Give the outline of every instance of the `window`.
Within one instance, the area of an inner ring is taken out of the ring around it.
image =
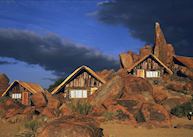
[[[21,99],[21,93],[13,93],[12,96],[13,99]]]
[[[153,78],[160,77],[160,71],[146,71],[146,77],[149,78]]]
[[[87,90],[86,90],[72,89],[74,90],[70,90],[70,98],[87,98]]]

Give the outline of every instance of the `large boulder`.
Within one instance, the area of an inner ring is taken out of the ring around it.
[[[98,125],[93,119],[86,117],[65,117],[58,119],[51,122],[47,124],[43,130],[40,133],[37,137],[101,137],[103,136],[102,129],[98,127]]]
[[[38,108],[43,107],[45,107],[47,105],[47,101],[46,100],[45,95],[42,94],[44,93],[36,93],[32,95],[31,99],[34,106]]]
[[[167,91],[162,88],[164,87],[154,86],[153,89],[153,97],[155,101],[155,102],[160,104],[160,103],[168,98],[168,92]]]
[[[145,45],[144,47],[140,49],[140,58],[142,58],[146,56],[147,55],[151,54],[152,52],[152,47],[149,45]]]
[[[56,110],[51,108],[46,107],[44,108],[43,109],[41,113],[43,115],[48,117],[49,118],[53,118],[57,116],[57,111]]]
[[[168,97],[166,100],[162,101],[162,105],[166,108],[169,113],[173,107],[174,108],[179,105],[183,104],[190,101],[191,100],[185,97],[175,96],[170,96],[172,97]]]
[[[47,103],[47,107],[51,109],[58,109],[59,108],[61,104],[59,100],[55,97],[50,94],[51,93],[46,93]]]
[[[60,107],[59,109],[60,111],[61,116],[68,116],[73,115],[73,114],[72,110],[68,107],[67,103],[63,103]]]
[[[0,73],[0,98],[1,96],[6,89],[8,88],[9,84],[9,78],[4,74]]]
[[[124,93],[129,95],[132,94],[144,94],[146,93],[152,95],[152,93],[153,89],[151,84],[150,84],[148,80],[145,79],[140,77],[137,77],[129,75],[127,76],[126,76],[121,79],[123,79],[124,91],[125,89]]]
[[[106,105],[112,102],[112,100],[119,98],[121,97],[118,97],[122,94],[123,88],[122,78],[120,76],[116,76],[114,77],[109,81],[102,86],[98,91],[89,98],[91,104],[94,105],[99,106],[106,104]]]
[[[118,56],[120,56],[120,60],[122,68],[130,68],[134,63],[132,52],[127,52],[129,53],[122,53]]]
[[[117,104],[118,104],[125,107],[128,111],[134,115],[137,114],[141,107],[143,103],[147,102],[145,99],[142,95],[131,95],[126,98],[119,99],[117,100]]]
[[[166,109],[161,105],[157,104],[144,103],[142,106],[140,111],[146,123],[150,124],[157,127],[171,127],[171,120],[170,115]]]
[[[107,81],[108,80],[109,80],[114,73],[114,70],[113,69],[109,70],[106,69],[99,72],[96,72],[97,74],[98,75],[102,78]]]

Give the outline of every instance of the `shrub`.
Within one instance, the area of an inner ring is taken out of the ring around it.
[[[5,103],[5,101],[9,98],[5,96],[1,97],[0,98],[0,104]]]
[[[113,117],[117,114],[115,114],[112,112],[106,112],[102,115],[105,117],[105,120],[109,121],[113,119]]]
[[[37,120],[30,120],[32,121],[28,121],[25,123],[25,127],[35,132],[38,128],[40,124],[39,123]]]
[[[68,106],[72,111],[73,112],[78,113],[83,115],[87,115],[92,112],[92,105],[90,104],[86,101],[85,101],[77,100],[79,101],[70,102],[68,105]]]
[[[116,113],[116,117],[120,120],[124,120],[129,119],[129,116],[126,114],[121,110],[117,110]]]
[[[141,111],[139,111],[135,116],[135,118],[138,123],[145,122],[145,118]]]
[[[181,117],[185,116],[189,113],[187,112],[193,111],[193,101],[191,102],[185,103],[181,105],[176,106],[176,107],[171,109],[170,113],[176,116]]]

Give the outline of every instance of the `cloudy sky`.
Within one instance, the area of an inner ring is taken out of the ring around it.
[[[100,0],[28,0],[0,0],[0,72],[7,74],[12,81],[16,79],[38,83],[47,88],[53,81],[59,77],[65,77],[77,67],[82,65],[86,65],[97,71],[98,70],[114,68],[115,69],[119,68],[119,64],[118,53],[130,50],[136,52],[146,43],[153,45],[154,36],[153,35],[155,22],[159,21],[166,36],[168,42],[172,43],[176,49],[176,53],[180,55],[193,56],[193,47],[192,43],[193,29],[193,4],[192,0],[187,0],[184,2],[177,0],[162,0],[158,1],[152,0],[145,1],[137,0],[114,0],[110,1]]]

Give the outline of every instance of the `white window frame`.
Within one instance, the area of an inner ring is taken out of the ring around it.
[[[72,89],[68,92],[70,92],[69,95],[70,93],[70,98],[87,98],[88,93],[87,90],[83,89]]]
[[[146,78],[159,78],[160,76],[160,71],[158,70],[154,71],[146,71]]]
[[[21,93],[12,93],[11,97],[13,98],[11,99],[21,99],[22,98]]]

